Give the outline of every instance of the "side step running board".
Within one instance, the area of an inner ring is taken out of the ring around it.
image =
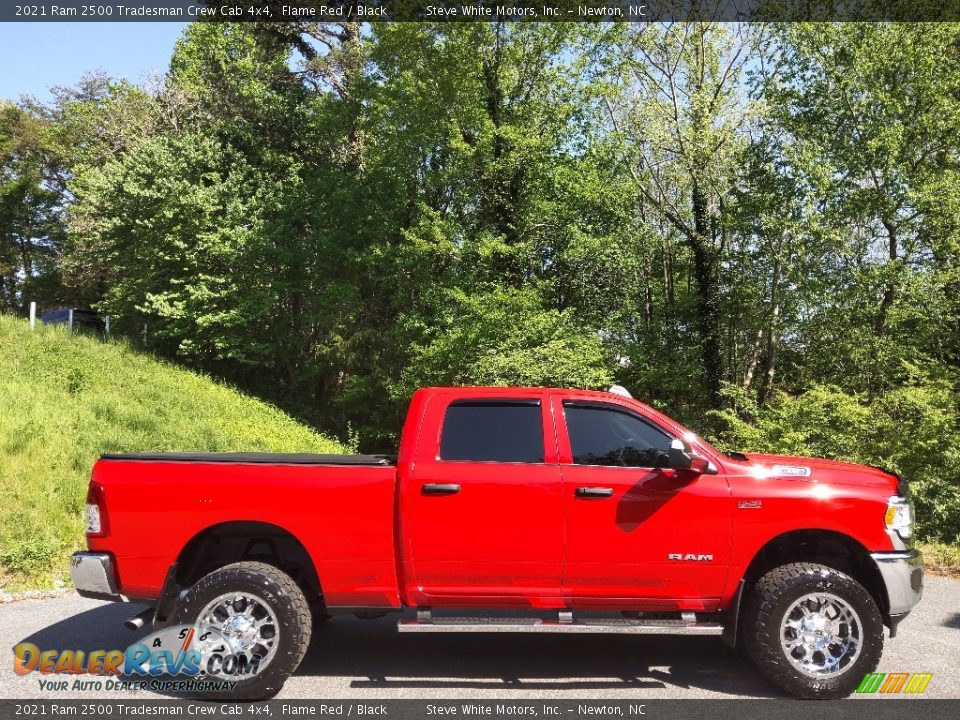
[[[546,620],[539,618],[469,617],[431,617],[429,612],[418,611],[418,619],[400,620],[398,624],[398,632],[497,632],[520,633],[612,633],[680,635],[723,635],[723,625],[715,622],[702,622],[686,619],[658,619],[598,618],[566,620],[570,615],[562,612],[559,620]]]

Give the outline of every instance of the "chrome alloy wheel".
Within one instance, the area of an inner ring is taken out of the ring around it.
[[[255,666],[257,674],[262,672],[270,663],[276,654],[279,640],[279,624],[273,611],[262,598],[247,592],[230,592],[216,597],[205,606],[198,615],[196,623],[200,627],[206,626],[216,631],[210,639],[217,647],[204,646],[202,634],[199,639],[198,646],[204,654],[218,651],[235,656],[235,662],[243,666]],[[228,646],[220,651],[221,642],[220,635]],[[225,661],[223,667],[226,673],[232,672]]]
[[[796,669],[808,676],[818,678],[830,678],[844,673],[856,660],[860,654],[863,640],[863,626],[855,610],[841,598],[830,593],[810,593],[796,600],[785,613],[781,625],[781,646],[787,658]]]

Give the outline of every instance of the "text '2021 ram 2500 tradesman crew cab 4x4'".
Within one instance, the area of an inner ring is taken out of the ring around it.
[[[71,573],[81,596],[146,601],[151,607],[132,622],[208,626],[227,638],[238,667],[252,670],[234,686],[230,697],[263,698],[275,694],[303,659],[315,622],[343,612],[369,617],[403,610],[397,628],[404,632],[514,632],[686,634],[722,636],[729,644],[743,643],[761,670],[778,686],[803,698],[849,695],[880,660],[886,624],[891,634],[921,596],[922,558],[912,546],[912,508],[901,480],[878,468],[814,459],[719,452],[676,422],[623,393],[555,389],[458,387],[421,389],[412,398],[397,457],[248,454],[105,455],[94,466],[87,503],[89,551],[75,554]]]

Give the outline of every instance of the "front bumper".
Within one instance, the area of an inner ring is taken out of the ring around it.
[[[872,557],[876,563],[885,585],[889,602],[889,613],[890,617],[903,615],[910,611],[921,599],[923,587],[923,557],[918,549],[904,551],[872,553]]]
[[[77,552],[72,555],[71,568],[71,577],[77,591],[82,597],[105,600],[121,600],[122,598],[117,587],[115,570],[112,556],[106,553],[84,552]]]

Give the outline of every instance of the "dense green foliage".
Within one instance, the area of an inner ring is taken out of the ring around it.
[[[108,342],[41,325],[32,333],[27,323],[3,314],[0,318],[0,474],[0,581],[27,582],[67,571],[69,552],[83,545],[82,517],[90,468],[101,453],[179,450],[218,451],[252,450],[298,452],[344,452],[343,445],[320,436],[274,408],[203,376],[131,350],[124,342]]]
[[[484,24],[193,24],[185,30],[164,80],[141,88],[96,77],[42,105],[5,103],[0,135],[0,303],[22,314],[26,301],[87,303],[112,316],[119,332],[147,336],[152,351],[234,383],[334,436],[357,434],[364,450],[391,447],[411,390],[426,383],[519,383],[602,387],[613,381],[731,447],[819,454],[892,466],[912,481],[926,536],[954,542],[960,536],[958,390],[960,363],[960,27],[954,24]]]
[[[715,414],[722,421],[717,443],[731,449],[749,449],[755,451],[842,459],[883,467],[909,479],[918,514],[918,531],[922,536],[960,543],[960,439],[957,426],[958,400],[949,384],[915,373],[904,385],[880,396],[859,395],[835,386],[817,385],[797,397],[778,392],[765,407],[758,407],[755,400],[740,393],[730,398],[732,407]]]

